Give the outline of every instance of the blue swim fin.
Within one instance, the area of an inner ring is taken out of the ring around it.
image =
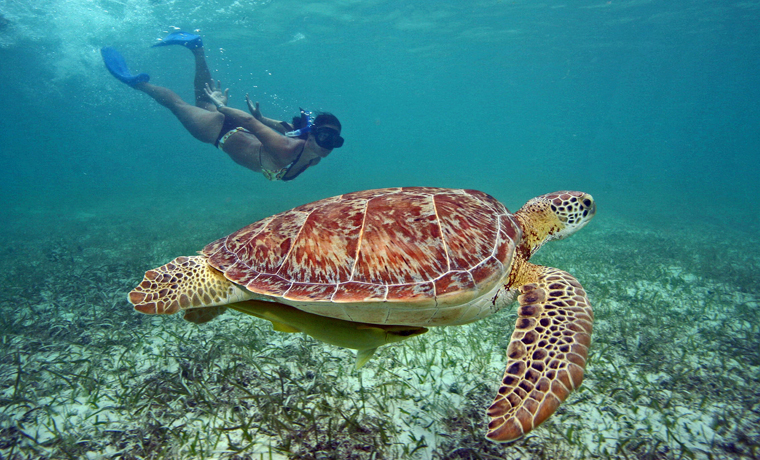
[[[203,47],[202,38],[198,35],[192,34],[182,31],[178,31],[169,34],[160,41],[151,47],[155,47],[173,45],[180,45],[192,50]]]
[[[132,87],[141,82],[148,82],[150,78],[148,74],[142,73],[133,76],[129,71],[124,58],[117,50],[111,47],[105,47],[101,49],[101,55],[108,70],[114,77]]]

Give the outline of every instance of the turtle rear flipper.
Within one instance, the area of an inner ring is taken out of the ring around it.
[[[208,265],[206,256],[191,256],[189,257],[178,257],[168,264],[146,272],[143,281],[133,290],[129,293],[128,298],[136,310],[148,314],[172,314],[180,310],[224,305],[229,303],[250,299],[252,294],[240,288],[225,278],[223,274]]]
[[[518,318],[507,353],[509,361],[497,396],[487,412],[491,418],[487,436],[491,441],[504,442],[516,439],[532,430],[554,413],[571,392],[579,387],[582,381],[591,338],[593,315],[586,293],[576,279],[566,272],[553,268],[532,266],[538,269],[536,282],[520,286]]]
[[[193,308],[189,310],[185,310],[183,316],[184,320],[197,324],[203,324],[212,320],[223,313],[227,310],[227,306],[216,306],[212,307]]]

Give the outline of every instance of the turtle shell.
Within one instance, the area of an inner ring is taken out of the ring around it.
[[[508,210],[494,198],[480,191],[417,187],[405,187],[362,191],[324,199],[260,220],[206,246],[202,251],[211,266],[224,273],[225,277],[260,297],[291,305],[312,313],[345,320],[376,324],[427,325],[460,324],[484,317],[485,299],[500,287],[499,282],[509,271],[521,230]]]

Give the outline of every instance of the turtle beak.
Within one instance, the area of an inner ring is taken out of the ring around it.
[[[596,204],[594,198],[589,194],[585,194],[581,198],[581,202],[582,208],[587,214],[588,219],[592,218],[596,212]]]
[[[579,192],[575,192],[581,195],[577,197],[577,201],[571,201],[566,207],[568,210],[566,225],[567,225],[568,234],[574,233],[584,227],[594,216],[596,212],[596,204],[593,198],[590,194]]]
[[[594,216],[596,212],[596,205],[592,196],[588,193],[573,191],[562,191],[542,196],[547,199],[552,211],[561,224],[561,228],[556,233],[552,233],[549,239],[554,240],[562,239],[574,233],[584,227]]]

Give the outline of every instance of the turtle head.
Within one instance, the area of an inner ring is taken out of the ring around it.
[[[545,242],[565,238],[585,226],[595,214],[596,208],[595,201],[591,195],[583,192],[573,191],[560,191],[539,196],[530,200],[514,214],[523,228],[523,238],[530,255],[536,252]]]

